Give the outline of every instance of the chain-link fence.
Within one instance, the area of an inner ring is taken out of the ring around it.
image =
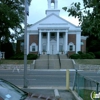
[[[100,100],[100,97],[99,99],[95,99],[94,94],[98,94],[100,91],[100,83],[94,80],[87,77],[85,77],[82,75],[76,70],[75,79],[73,89],[73,91],[74,89],[83,100],[91,100],[92,97],[93,99],[94,100]]]

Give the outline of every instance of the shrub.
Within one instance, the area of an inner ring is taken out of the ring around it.
[[[16,54],[9,59],[18,60],[23,60],[24,58],[24,54],[22,53],[18,53]]]
[[[95,57],[96,56],[92,53],[83,53],[79,52],[78,54],[74,54],[69,57],[72,59],[94,59]]]
[[[37,59],[38,57],[38,55],[36,54],[28,54],[27,59],[30,60]]]
[[[100,51],[96,52],[95,51],[95,55],[98,60],[100,57]]]
[[[78,55],[79,53],[80,55],[84,53],[82,51],[78,51]]]
[[[11,59],[16,60],[24,60],[24,54],[23,53],[19,53],[17,54],[12,57],[11,58]],[[27,57],[28,60],[38,59],[36,58],[38,57],[37,54],[28,54]]]
[[[85,53],[81,55],[81,59],[94,59],[95,57],[89,53]]]
[[[80,59],[80,55],[78,54],[73,54],[69,57],[72,59]]]

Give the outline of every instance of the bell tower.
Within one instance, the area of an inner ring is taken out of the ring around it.
[[[48,9],[57,9],[58,4],[58,0],[48,0]]]
[[[53,13],[57,15],[59,15],[60,10],[58,10],[58,0],[47,0],[48,5],[48,9],[46,10],[46,14],[47,16]]]

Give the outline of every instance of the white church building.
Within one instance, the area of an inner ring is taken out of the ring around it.
[[[81,27],[77,26],[76,26],[73,24],[64,19],[59,16],[60,12],[60,10],[58,8],[58,0],[48,0],[48,9],[44,12],[46,13],[46,17],[42,19],[35,23],[27,29],[27,54],[31,53],[44,54],[70,54],[77,53],[79,51],[85,52],[86,50],[86,38],[83,36],[81,36]],[[52,7],[52,5],[53,3],[54,7]]]

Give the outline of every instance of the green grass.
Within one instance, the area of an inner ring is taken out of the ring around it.
[[[0,64],[24,64],[24,60],[0,60]],[[27,60],[27,64],[31,64],[33,61],[34,60]]]
[[[74,59],[75,63],[78,64],[85,64],[96,65],[100,65],[100,59]]]
[[[83,90],[80,90],[79,94],[82,99],[85,100],[91,100],[90,95],[93,90],[81,89]]]

